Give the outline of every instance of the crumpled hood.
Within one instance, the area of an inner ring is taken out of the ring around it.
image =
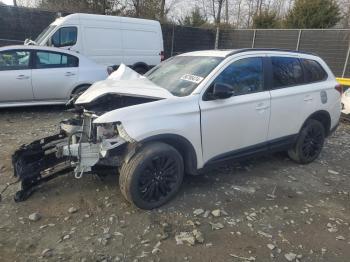
[[[100,81],[95,83],[89,88],[77,99],[75,103],[76,105],[89,103],[98,98],[104,95],[109,94],[127,95],[128,96],[143,97],[159,99],[174,97],[171,93],[165,89],[158,86],[149,80],[145,77],[140,75],[131,69],[122,64],[118,69],[118,70],[111,74],[106,80]]]

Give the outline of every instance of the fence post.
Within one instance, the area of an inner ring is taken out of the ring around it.
[[[220,30],[219,25],[217,25],[216,30],[215,40],[214,49],[218,49],[219,40],[219,36]]]
[[[347,53],[345,62],[342,75],[342,78],[344,78],[346,73],[347,67],[348,61],[349,63],[350,49],[350,30],[348,31],[349,35],[349,45]]]
[[[257,30],[255,28],[254,31],[252,42],[252,47],[253,49],[255,45],[256,33]]]
[[[302,29],[299,29],[299,31],[297,43],[296,50],[299,51],[301,37],[302,35]]]
[[[171,46],[171,58],[173,56],[174,44],[174,38],[175,24],[173,24],[172,31]]]

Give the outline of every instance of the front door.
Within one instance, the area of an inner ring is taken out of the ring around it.
[[[28,101],[33,100],[33,94],[31,80],[31,70],[30,65],[31,55],[30,51],[26,50],[9,50],[0,52],[0,102],[9,102]]]
[[[77,57],[63,53],[47,51],[35,51],[34,66],[32,72],[32,82],[34,94],[34,98],[37,100],[67,100],[73,87],[76,83],[78,78],[78,67],[79,61]]]
[[[266,149],[270,112],[270,92],[265,89],[263,65],[263,57],[244,57],[229,64],[215,79],[211,84],[200,102],[202,135],[202,146],[204,162],[215,161],[235,153],[258,150],[262,148]],[[214,83],[222,83],[231,86],[233,91],[232,97],[224,99],[220,99],[210,98]]]

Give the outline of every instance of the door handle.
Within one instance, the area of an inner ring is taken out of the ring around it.
[[[263,103],[259,103],[256,107],[256,110],[260,111],[258,110],[264,110],[269,108],[269,105]]]
[[[309,95],[307,95],[306,97],[305,95],[304,101],[308,102],[306,101],[312,101],[313,99],[313,97]]]
[[[15,78],[21,80],[28,79],[31,77],[24,75],[19,75]]]
[[[66,71],[65,76],[74,76],[76,74],[71,72],[67,72]]]

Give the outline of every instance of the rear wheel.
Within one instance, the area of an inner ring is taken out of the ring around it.
[[[315,160],[319,155],[323,147],[324,142],[325,138],[325,130],[323,125],[319,121],[311,119],[310,121],[309,119],[300,132],[297,140],[293,148],[288,151],[288,154],[291,159],[299,163],[303,164],[307,164]]]
[[[84,86],[80,86],[73,90],[73,92],[71,94],[70,99],[72,99],[74,97],[78,97],[87,90],[90,86],[91,85],[82,85]]]
[[[126,163],[124,163],[120,171],[120,175],[119,179],[121,191],[126,199],[141,209],[151,209],[159,207],[169,201],[178,191],[182,183],[184,172],[184,166],[182,157],[176,149],[165,143],[156,142],[154,143],[147,144],[142,148]]]

